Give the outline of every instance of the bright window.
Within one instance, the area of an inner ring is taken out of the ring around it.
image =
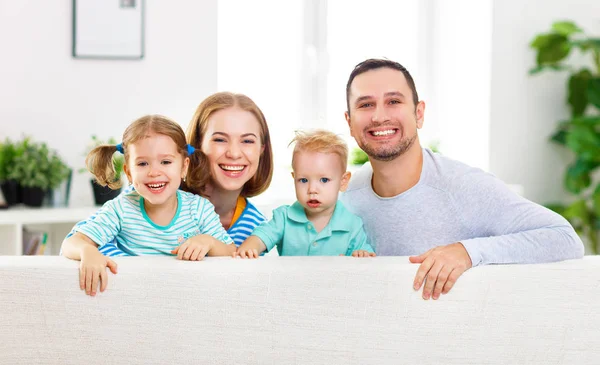
[[[486,110],[489,82],[485,74],[487,58],[485,48],[490,30],[491,1],[464,0],[459,7],[433,0],[372,0],[366,1],[324,0],[319,1],[301,0],[275,1],[219,0],[218,5],[218,89],[244,93],[253,99],[264,112],[270,127],[274,149],[276,169],[272,187],[259,198],[274,202],[293,202],[294,192],[290,172],[291,149],[287,146],[297,128],[326,128],[343,135],[352,149],[355,145],[343,116],[346,109],[345,88],[348,76],[356,64],[368,58],[387,58],[401,63],[410,71],[416,83],[420,99],[427,101],[425,128],[420,131],[421,144],[425,146],[439,139],[443,151],[445,145],[451,157],[457,156],[465,162],[486,168],[488,116]],[[454,97],[467,93],[477,107],[477,115],[459,114],[460,107]],[[466,8],[484,14],[474,23]],[[480,75],[476,79],[465,77],[476,67]],[[467,36],[480,42],[478,48],[467,42]],[[473,34],[469,24],[477,24],[477,33]],[[472,149],[472,141],[477,141],[477,152]]]

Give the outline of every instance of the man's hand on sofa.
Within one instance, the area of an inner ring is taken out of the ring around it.
[[[409,257],[410,263],[420,263],[414,282],[414,289],[419,290],[424,283],[422,297],[426,300],[430,298],[438,299],[441,294],[447,294],[452,288],[458,278],[467,270],[472,267],[471,259],[462,243],[458,242],[444,246],[438,246],[418,256],[413,256]]]
[[[87,295],[95,296],[99,285],[101,293],[107,288],[108,276],[106,269],[108,267],[114,275],[117,273],[117,264],[112,260],[100,253],[97,248],[91,247],[82,249],[79,278],[80,289],[85,290]]]

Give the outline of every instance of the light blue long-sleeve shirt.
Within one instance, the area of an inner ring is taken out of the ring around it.
[[[484,264],[527,263],[539,263],[581,258],[584,251],[582,242],[570,224],[561,216],[512,192],[505,184],[493,175],[435,153],[423,148],[423,167],[418,184],[397,196],[386,198],[378,196],[371,186],[372,168],[368,163],[352,176],[348,189],[340,198],[348,209],[362,218],[368,238],[378,255],[417,255],[437,246],[461,242],[470,256],[473,266]]]

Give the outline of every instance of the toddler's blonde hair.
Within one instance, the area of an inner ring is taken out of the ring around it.
[[[317,130],[303,131],[295,131],[295,137],[289,144],[295,144],[292,159],[292,167],[294,164],[296,155],[300,152],[310,152],[333,153],[339,156],[343,172],[346,172],[348,156],[348,146],[342,138],[334,133],[323,129],[315,129]]]

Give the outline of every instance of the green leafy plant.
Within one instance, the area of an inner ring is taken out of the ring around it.
[[[46,144],[33,142],[30,138],[25,138],[21,141],[16,143],[14,146],[15,153],[13,161],[13,165],[7,175],[7,179],[15,179],[22,187],[38,187],[45,191],[57,188],[70,174],[70,169],[60,158],[54,150],[50,150]]]
[[[91,135],[91,141],[86,148],[85,157],[92,149],[101,145],[107,144],[112,145],[116,145],[117,143],[116,139],[110,136],[106,141],[98,138],[96,135]],[[115,180],[121,179],[125,162],[123,154],[117,152],[113,156],[112,162],[116,173]],[[89,171],[87,168],[82,168],[78,170],[81,173]]]
[[[551,137],[552,141],[569,149],[574,155],[574,160],[568,167],[564,176],[564,185],[567,191],[573,195],[573,201],[567,204],[550,204],[546,206],[564,216],[573,226],[580,235],[587,240],[593,253],[599,252],[600,213],[600,183],[597,172],[600,165],[600,38],[588,35],[574,23],[569,21],[561,21],[553,23],[549,32],[536,35],[529,46],[536,51],[536,66],[530,70],[530,74],[536,74],[543,71],[565,71],[568,75],[567,84],[567,102],[570,108],[570,118],[559,122],[556,131]],[[567,62],[568,55],[577,52],[587,57],[588,65],[576,67],[571,59]]]
[[[362,165],[369,161],[369,157],[368,156],[363,150],[358,147],[354,147],[351,151],[350,163],[353,165]]]
[[[15,165],[14,160],[18,153],[17,149],[15,145],[11,140],[7,138],[4,142],[0,143],[0,182],[7,180],[10,173]]]

